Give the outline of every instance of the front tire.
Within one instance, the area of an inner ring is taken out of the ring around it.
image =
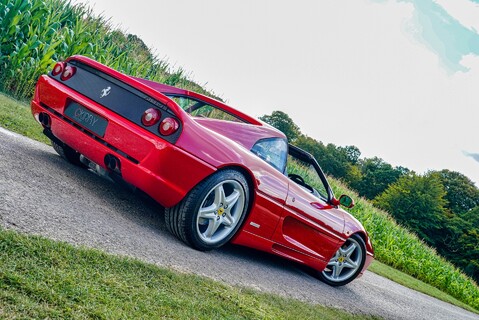
[[[168,230],[177,237],[195,249],[203,251],[211,250],[220,247],[229,241],[236,233],[242,224],[248,211],[249,199],[249,187],[245,178],[239,171],[228,169],[217,172],[200,183],[178,204],[173,207],[165,209],[165,220]]]
[[[342,286],[354,280],[359,274],[363,268],[366,256],[366,247],[362,238],[359,235],[355,234],[346,240],[346,241],[337,251],[323,271],[319,273],[319,278],[324,282],[332,286]]]

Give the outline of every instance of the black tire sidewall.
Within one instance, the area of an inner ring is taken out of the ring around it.
[[[237,232],[242,225],[247,215],[249,208],[249,202],[250,196],[248,183],[243,174],[236,170],[226,169],[217,172],[211,176],[198,186],[188,195],[187,200],[188,204],[185,209],[185,234],[189,243],[196,249],[204,251],[215,249],[220,247],[231,240],[231,239]],[[216,185],[227,180],[233,180],[238,182],[242,186],[245,195],[243,212],[242,213],[237,224],[229,235],[220,241],[214,244],[204,242],[197,233],[197,218],[200,207],[206,197]]]

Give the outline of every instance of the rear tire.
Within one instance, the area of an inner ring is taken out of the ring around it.
[[[86,168],[87,166],[80,161],[80,153],[79,153],[70,147],[68,145],[64,144],[61,145],[52,140],[51,141],[52,145],[55,151],[63,158],[69,162],[73,164],[82,168]]]
[[[200,183],[179,203],[173,207],[165,209],[165,220],[168,230],[182,241],[194,248],[201,251],[211,250],[220,247],[229,241],[236,233],[242,224],[248,212],[249,198],[249,188],[246,179],[239,171],[228,169],[217,172]]]

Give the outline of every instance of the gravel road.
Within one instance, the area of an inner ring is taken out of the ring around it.
[[[376,315],[388,319],[479,319],[477,315],[409,289],[369,272],[359,279],[344,287],[332,288],[320,282],[294,263],[247,248],[229,245],[216,251],[205,253],[196,251],[188,247],[167,232],[162,208],[141,196],[132,193],[111,182],[89,171],[78,168],[62,160],[50,147],[10,132],[0,127],[0,226],[24,233],[35,234],[79,245],[97,248],[113,254],[129,256],[161,266],[185,272],[202,275],[233,285],[239,285],[319,304],[345,309],[351,312]]]

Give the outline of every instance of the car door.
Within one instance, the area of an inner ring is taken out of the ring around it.
[[[300,149],[291,150],[288,160],[289,184],[288,192],[282,217],[275,233],[276,242],[302,254],[326,261],[336,252],[339,245],[344,240],[343,235],[345,221],[343,212],[327,202],[331,194],[328,185],[319,167],[312,156],[306,153],[302,154]]]
[[[344,229],[344,218],[343,213],[309,192],[305,190],[299,185],[291,180],[282,220],[281,221],[281,243],[295,250],[298,250],[304,254],[313,256],[327,261],[336,251],[340,242],[343,241],[342,233]]]

